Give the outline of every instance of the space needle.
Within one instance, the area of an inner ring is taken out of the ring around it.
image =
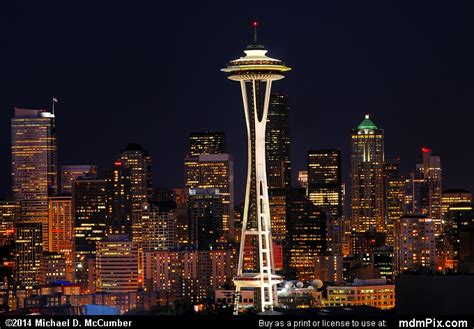
[[[240,83],[248,137],[248,167],[244,208],[237,273],[233,280],[236,287],[234,306],[234,315],[239,313],[240,292],[242,288],[249,288],[256,289],[256,309],[262,312],[272,311],[277,302],[276,285],[282,282],[283,278],[275,273],[272,245],[272,239],[266,168],[265,143],[265,133],[272,82],[284,78],[284,73],[290,70],[282,61],[266,56],[267,51],[264,46],[257,43],[257,24],[256,20],[253,24],[254,30],[254,42],[244,51],[245,56],[229,62],[222,70],[227,73],[229,79]],[[244,255],[249,249],[253,254],[251,261]]]

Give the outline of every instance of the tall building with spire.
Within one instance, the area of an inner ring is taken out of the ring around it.
[[[352,228],[358,232],[366,232],[372,229],[381,232],[385,231],[384,218],[384,179],[383,175],[384,161],[384,131],[376,126],[371,120],[368,114],[357,128],[352,130],[352,142],[351,171],[350,175],[351,181],[351,194]]]
[[[259,311],[273,310],[274,305],[278,303],[276,293],[276,285],[282,281],[281,276],[276,275],[273,255],[271,225],[266,167],[265,132],[268,115],[272,82],[284,78],[284,73],[290,70],[282,61],[266,56],[267,50],[261,45],[257,43],[256,36],[257,22],[254,22],[255,34],[253,44],[249,45],[245,51],[245,56],[231,61],[221,70],[227,73],[230,80],[236,81],[240,84],[248,134],[248,165],[246,195],[245,199],[237,274],[234,278],[236,289],[234,314],[239,313],[240,292],[241,288],[250,288],[257,289],[257,299],[256,306]],[[244,273],[244,256],[247,243],[253,246],[255,261],[251,272]]]
[[[21,222],[38,222],[42,224],[44,243],[47,244],[48,228],[48,196],[57,193],[57,144],[55,122],[55,115],[45,110],[39,110],[15,108],[15,116],[11,120],[12,183],[12,193],[14,200],[21,203]]]
[[[285,188],[291,186],[291,164],[290,141],[290,124],[289,126],[290,112],[289,99],[287,95],[274,93],[270,97],[270,102],[268,112],[265,141],[268,183],[268,188]]]

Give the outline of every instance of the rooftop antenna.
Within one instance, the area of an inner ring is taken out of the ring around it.
[[[257,31],[258,23],[255,19],[252,24],[254,28],[254,44],[257,44]]]
[[[55,103],[59,102],[58,101],[58,100],[57,98],[53,96],[52,99],[52,113],[54,116],[55,112]]]

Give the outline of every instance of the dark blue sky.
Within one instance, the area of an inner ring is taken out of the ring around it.
[[[14,106],[36,108],[49,107],[52,94],[58,97],[57,118],[60,164],[95,163],[103,169],[110,165],[128,142],[142,143],[150,152],[154,162],[154,181],[157,186],[183,186],[183,157],[186,153],[188,132],[196,130],[224,130],[227,134],[229,152],[235,156],[238,200],[242,198],[246,156],[244,117],[238,84],[228,81],[220,69],[228,60],[238,58],[251,38],[251,22],[256,17],[261,23],[259,38],[269,50],[269,55],[283,60],[294,69],[285,80],[276,83],[274,90],[288,93],[291,98],[292,157],[295,171],[306,167],[306,150],[310,148],[341,148],[344,156],[344,170],[347,177],[351,129],[369,112],[376,124],[386,130],[386,157],[400,156],[404,171],[412,170],[419,159],[419,147],[428,146],[443,159],[444,187],[458,187],[474,190],[474,163],[472,122],[474,117],[474,61],[472,8],[467,2],[329,1],[251,1],[180,2],[136,1],[102,3],[98,1],[57,2],[31,1],[3,1],[0,7],[0,195],[9,195],[10,175],[10,120]]]

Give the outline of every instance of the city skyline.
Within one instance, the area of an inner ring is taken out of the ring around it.
[[[376,315],[392,320],[401,315],[472,315],[471,297],[474,292],[474,214],[472,168],[474,153],[460,150],[470,143],[470,115],[460,115],[459,110],[474,107],[474,97],[460,93],[469,89],[470,79],[435,77],[433,63],[438,63],[440,72],[457,67],[457,61],[441,64],[440,52],[424,53],[415,40],[434,41],[422,33],[409,40],[399,39],[428,27],[406,21],[417,7],[375,5],[382,15],[369,18],[382,25],[370,30],[365,22],[348,32],[345,12],[331,21],[295,22],[289,8],[287,21],[261,10],[263,18],[252,18],[233,35],[233,15],[225,23],[226,28],[207,31],[211,41],[220,34],[226,37],[214,44],[215,52],[196,53],[210,40],[194,39],[184,46],[180,43],[212,23],[204,22],[188,33],[194,19],[176,25],[156,48],[146,37],[154,22],[153,5],[135,4],[117,17],[105,17],[105,22],[116,22],[117,31],[96,21],[57,43],[62,46],[93,31],[96,37],[67,50],[78,56],[57,55],[57,66],[37,89],[21,88],[13,79],[5,98],[40,102],[49,93],[49,106],[12,105],[13,111],[0,111],[0,153],[6,140],[10,155],[0,159],[0,223],[0,314],[108,315],[243,315]],[[130,25],[123,37],[128,46],[137,48],[110,58],[114,43],[106,37],[84,64],[83,71],[66,75],[64,58],[79,59],[108,30],[115,37]],[[19,51],[14,63],[39,69],[42,56],[36,62]],[[4,113],[8,114],[10,137],[1,138]],[[326,34],[308,33],[315,28],[335,28]],[[297,37],[293,24],[307,26]],[[456,82],[455,94],[444,84],[450,81]],[[65,34],[73,25],[61,18]],[[344,47],[337,42],[337,35],[347,37]],[[447,116],[435,111],[451,105]],[[357,29],[371,32],[364,37],[355,34]],[[311,8],[332,9],[331,5],[315,5]],[[361,7],[344,7],[360,14]],[[429,70],[430,81],[419,73]],[[377,43],[363,43],[378,35]],[[1,177],[10,173],[11,185]],[[89,106],[76,109],[87,98]],[[447,42],[442,32],[436,41]],[[79,83],[73,87],[62,80]],[[430,25],[431,33],[441,31]]]
[[[419,160],[419,147],[426,146],[443,158],[444,187],[474,190],[474,182],[464,179],[464,173],[471,167],[474,160],[470,152],[460,152],[455,141],[469,139],[469,120],[459,120],[461,114],[469,118],[473,104],[468,92],[473,88],[469,78],[473,67],[469,60],[472,48],[461,41],[471,23],[460,14],[463,5],[423,8],[429,15],[421,17],[421,7],[400,7],[378,4],[365,13],[366,8],[348,4],[350,10],[338,11],[337,5],[310,5],[307,15],[302,9],[298,21],[291,17],[283,24],[275,22],[273,12],[265,13],[261,3],[252,14],[240,9],[224,23],[217,8],[205,14],[212,23],[199,25],[195,32],[187,28],[197,21],[172,20],[178,16],[172,8],[170,17],[155,21],[153,8],[138,4],[128,12],[118,5],[119,16],[105,18],[113,24],[107,28],[100,19],[107,9],[99,6],[91,16],[90,24],[83,35],[76,30],[77,17],[59,7],[41,6],[38,13],[55,20],[42,19],[37,32],[27,36],[28,26],[38,21],[37,15],[11,3],[6,11],[13,33],[7,37],[6,44],[17,50],[5,56],[9,64],[0,82],[6,95],[0,103],[3,110],[0,114],[0,154],[9,154],[9,120],[14,106],[29,108],[49,108],[52,94],[60,100],[56,105],[60,164],[95,163],[101,170],[109,168],[123,146],[133,142],[142,144],[155,159],[154,174],[156,186],[181,187],[182,169],[177,170],[176,165],[186,153],[188,132],[204,130],[226,131],[229,151],[234,157],[236,182],[236,201],[242,201],[245,172],[245,146],[241,144],[245,124],[239,109],[240,100],[229,84],[222,84],[217,71],[230,53],[235,53],[251,39],[251,31],[247,26],[257,16],[262,25],[261,38],[277,57],[285,58],[294,68],[294,73],[275,90],[290,95],[291,113],[298,113],[291,122],[293,183],[297,171],[305,169],[306,149],[337,148],[342,149],[344,182],[348,182],[350,142],[346,135],[366,112],[373,118],[386,131],[386,157],[400,157],[403,175],[408,173]],[[198,70],[210,75],[201,87],[197,88],[193,77],[187,86],[179,85],[174,75],[182,70],[178,65],[185,53],[202,63]],[[174,61],[169,62],[164,78],[157,74],[157,64],[165,59],[160,44],[173,46]],[[9,160],[0,161],[1,196],[8,196],[10,188]],[[115,70],[117,62],[128,64],[124,56],[142,56],[143,63],[118,75]],[[227,43],[207,57],[201,50],[215,44],[222,44],[222,32],[240,42]],[[156,45],[150,43],[161,27],[171,32]],[[135,55],[129,51],[121,52],[123,44],[138,47]],[[186,117],[181,122],[174,113],[185,108]],[[192,102],[177,99],[178,91],[183,91]],[[97,32],[99,36],[88,41],[82,36]],[[19,28],[20,18],[27,18],[25,27]],[[89,132],[77,139],[84,126]],[[121,81],[125,85],[119,88],[113,80]],[[320,19],[307,19],[312,12]],[[39,50],[33,55],[26,50],[31,48]],[[143,76],[135,87],[130,83]],[[146,19],[134,25],[144,13]],[[53,28],[59,24],[63,27],[62,32]],[[216,24],[225,31],[215,31]],[[378,23],[379,31],[370,28]],[[69,145],[77,145],[73,152]],[[88,54],[93,50],[97,57]]]

